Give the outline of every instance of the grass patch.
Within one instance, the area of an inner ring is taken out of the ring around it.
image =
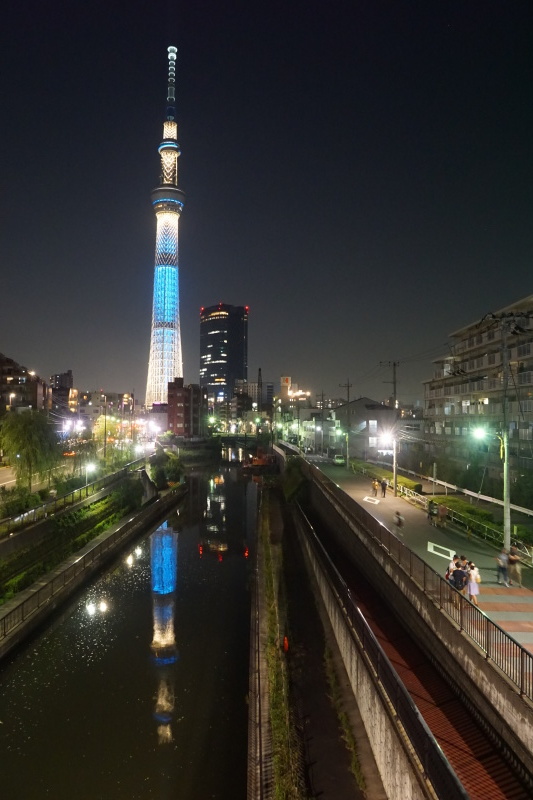
[[[362,792],[366,792],[366,784],[359,759],[357,744],[350,723],[348,715],[343,708],[343,698],[340,685],[333,661],[332,654],[330,650],[326,647],[324,658],[325,668],[327,678],[330,691],[330,698],[336,712],[342,732],[342,736],[350,755],[350,770],[354,776],[358,787]]]
[[[305,800],[306,796],[300,786],[300,772],[298,760],[297,736],[291,721],[290,708],[289,685],[285,658],[282,651],[280,637],[276,586],[281,564],[275,565],[271,549],[269,513],[270,508],[268,491],[264,491],[262,499],[259,536],[260,546],[260,556],[263,561],[268,628],[266,657],[268,670],[270,712],[273,752],[274,800]]]

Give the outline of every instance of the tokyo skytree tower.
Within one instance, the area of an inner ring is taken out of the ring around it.
[[[178,187],[178,159],[180,152],[177,136],[177,124],[175,120],[175,80],[177,47],[170,46],[168,50],[168,81],[166,117],[163,128],[163,140],[158,148],[161,162],[160,185],[152,191],[152,203],[155,212],[157,224],[154,277],[153,306],[150,350],[146,397],[146,406],[148,410],[153,404],[166,403],[168,398],[168,383],[183,375],[179,306],[178,251],[178,227],[180,214],[184,204],[184,193]]]

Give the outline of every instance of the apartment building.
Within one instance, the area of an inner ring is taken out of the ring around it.
[[[495,475],[501,472],[501,459],[500,446],[504,430],[508,430],[510,470],[515,477],[525,469],[533,469],[533,294],[473,322],[450,335],[451,345],[449,353],[435,360],[435,371],[432,378],[424,382],[424,438],[428,449],[436,458],[445,455],[453,460],[467,463],[473,453],[482,449],[487,452],[486,466]],[[474,430],[482,426],[488,433],[482,444],[474,438]]]

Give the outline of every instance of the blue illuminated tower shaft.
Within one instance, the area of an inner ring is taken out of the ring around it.
[[[166,403],[168,398],[168,383],[183,375],[179,306],[178,232],[179,218],[184,202],[184,194],[178,187],[178,159],[180,152],[177,136],[177,124],[175,120],[175,77],[176,47],[168,47],[169,66],[166,119],[164,123],[163,140],[159,147],[161,166],[160,185],[152,191],[152,201],[157,223],[155,258],[153,304],[150,351],[146,397],[146,405],[149,409],[153,404]]]

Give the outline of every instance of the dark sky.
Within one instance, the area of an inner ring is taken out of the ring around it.
[[[387,397],[393,372],[379,363],[398,361],[398,399],[410,403],[423,397],[421,381],[432,376],[432,358],[446,353],[449,333],[532,292],[533,211],[532,112],[532,2],[367,0],[226,0],[85,0],[4,0],[0,41],[1,129],[0,350],[44,377],[72,368],[78,388],[145,393],[151,323],[155,225],[149,196],[159,177],[158,152],[165,106],[168,44],[178,46],[177,105],[180,146],[180,184],[188,197],[180,223],[180,302],[186,383],[199,381],[199,308],[219,302],[249,306],[249,380],[255,380],[260,366],[264,381],[287,375],[314,394],[345,395],[339,384],[351,383],[350,396]]]

